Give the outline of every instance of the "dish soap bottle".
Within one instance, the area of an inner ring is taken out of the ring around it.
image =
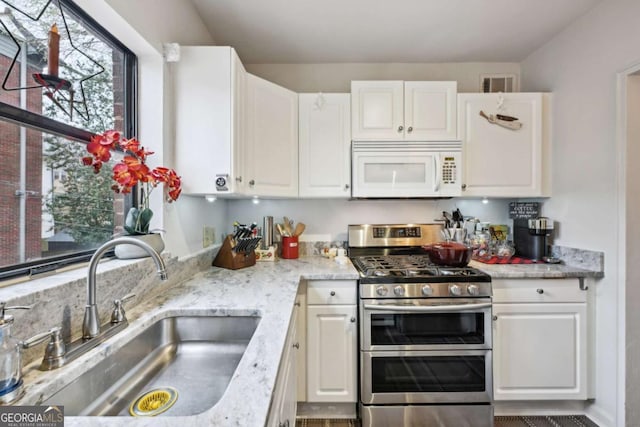
[[[5,314],[5,310],[17,308],[30,308],[28,307],[6,307],[4,302],[0,302],[0,403],[5,404],[13,401],[20,397],[22,381],[21,368],[21,349],[20,342],[12,336],[11,328],[13,324],[14,320],[13,316]]]

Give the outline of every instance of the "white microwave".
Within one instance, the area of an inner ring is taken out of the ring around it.
[[[460,141],[429,142],[368,142],[352,141],[352,198],[409,198],[452,197],[461,195],[461,163],[462,147]]]

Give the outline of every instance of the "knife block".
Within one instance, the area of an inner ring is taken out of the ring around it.
[[[211,265],[223,268],[235,270],[255,265],[256,261],[255,253],[253,250],[247,253],[241,252],[235,252],[232,248],[232,235],[226,236],[220,249],[217,255]]]

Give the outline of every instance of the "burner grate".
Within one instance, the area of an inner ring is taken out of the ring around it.
[[[477,270],[467,267],[444,267],[435,265],[429,260],[428,256],[420,255],[390,255],[386,256],[362,256],[353,258],[352,260],[357,269],[366,277],[410,277],[414,278],[425,277],[465,277],[482,275]]]

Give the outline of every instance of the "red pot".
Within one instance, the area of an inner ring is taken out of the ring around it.
[[[430,261],[437,265],[457,267],[464,267],[469,263],[472,257],[473,248],[464,244],[456,242],[440,242],[422,247],[428,252],[428,254]]]

